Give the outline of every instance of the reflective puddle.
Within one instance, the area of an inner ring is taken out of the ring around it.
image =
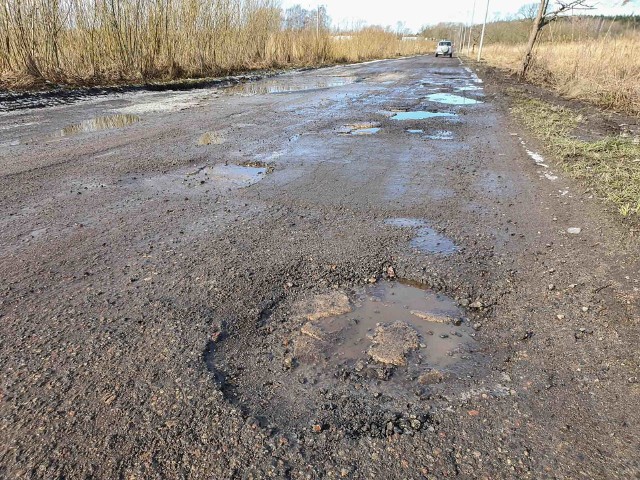
[[[434,93],[436,94],[431,94],[426,97],[429,100],[434,102],[452,105],[471,105],[484,103],[481,101],[466,97],[447,93]]]
[[[338,133],[344,135],[372,135],[377,133],[381,130],[380,123],[376,122],[363,122],[361,123],[357,123],[345,125],[338,129]]]
[[[399,112],[394,114],[391,118],[395,120],[422,120],[434,118],[447,117],[456,117],[457,115],[453,113],[443,112],[416,111],[415,111],[411,112]]]
[[[351,132],[351,135],[372,135],[377,133],[382,129],[380,128],[367,128],[363,129],[358,129]]]
[[[445,255],[452,254],[459,250],[458,246],[450,239],[445,236],[440,234],[430,227],[423,220],[408,218],[394,218],[386,221],[385,223],[390,226],[400,228],[410,228],[415,230],[416,236],[410,240],[410,246],[421,252]]]
[[[137,116],[128,114],[116,114],[118,115],[102,116],[83,121],[81,123],[68,126],[64,128],[59,132],[59,136],[65,137],[82,133],[121,128],[128,126],[139,121],[141,119]]]
[[[355,83],[357,77],[327,77],[305,78],[283,78],[282,77],[247,83],[230,88],[225,91],[232,94],[241,95],[282,94],[304,91],[323,89],[343,86]]]
[[[424,130],[418,129],[409,129],[408,128],[407,133],[414,134],[423,134],[424,132]]]

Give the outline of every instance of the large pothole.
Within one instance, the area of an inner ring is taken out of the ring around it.
[[[219,342],[211,341],[205,353],[207,364],[214,372],[228,400],[262,423],[278,430],[294,433],[334,430],[353,436],[384,436],[396,433],[413,434],[427,426],[430,412],[448,390],[455,390],[480,371],[483,361],[472,329],[453,300],[416,286],[397,282],[382,282],[348,292],[332,291],[302,298],[292,303],[282,302],[254,333],[229,337]]]

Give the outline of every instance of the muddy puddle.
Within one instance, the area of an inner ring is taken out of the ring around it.
[[[356,77],[329,77],[317,77],[311,78],[297,77],[280,77],[248,83],[229,88],[224,92],[230,94],[251,96],[255,95],[272,94],[282,94],[331,88],[349,85],[355,83],[357,79]]]
[[[261,333],[250,346],[237,335],[223,336],[216,330],[204,351],[203,358],[227,400],[261,423],[284,432],[303,431],[318,433],[326,429],[339,429],[352,438],[364,436],[381,438],[397,433],[412,434],[426,427],[426,412],[431,409],[429,400],[437,401],[444,394],[458,389],[471,376],[481,374],[485,361],[473,329],[454,300],[416,284],[398,281],[383,281],[348,291],[332,290],[317,294],[304,294],[297,300],[271,312],[261,320]]]
[[[301,343],[299,362],[316,366],[326,363],[353,366],[356,371],[361,371],[369,364],[403,367],[415,373],[422,371],[429,372],[435,369],[446,369],[456,364],[465,353],[467,345],[473,342],[472,329],[462,325],[461,312],[451,299],[406,283],[396,282],[380,282],[357,292],[353,300],[353,310],[342,315],[314,320],[307,323],[301,328]],[[308,348],[312,353],[308,358],[305,354]],[[310,338],[310,348],[305,337]]]
[[[434,230],[423,220],[410,218],[392,218],[384,223],[392,227],[412,229],[416,235],[410,241],[410,246],[415,249],[423,253],[449,255],[458,251],[459,247],[450,239]]]
[[[457,115],[453,113],[445,112],[416,111],[409,111],[405,112],[400,112],[394,113],[390,119],[402,121],[413,120],[423,120],[435,118],[446,118],[457,117]]]
[[[482,104],[483,102],[479,100],[463,96],[447,93],[436,93],[426,96],[427,100],[434,102],[450,105],[471,105]]]
[[[80,122],[80,123],[68,126],[59,131],[59,136],[63,137],[70,136],[82,133],[122,128],[130,125],[139,121],[140,119],[138,116],[129,114],[115,114],[117,115],[101,116],[97,117]]]

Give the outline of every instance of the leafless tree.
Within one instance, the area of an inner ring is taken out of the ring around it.
[[[550,0],[541,0],[538,9],[537,14],[533,22],[519,77],[525,78],[531,65],[531,61],[533,57],[533,50],[543,28],[547,25],[555,20],[564,13],[577,9],[589,9],[593,8],[588,0],[559,0],[554,3],[554,8],[550,8]],[[626,0],[626,3],[631,0]]]
[[[531,4],[526,4],[521,7],[516,14],[517,19],[528,20],[532,21],[536,18],[539,7],[537,3],[529,3]]]

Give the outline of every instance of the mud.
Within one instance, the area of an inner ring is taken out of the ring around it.
[[[459,60],[421,57],[299,72],[282,81],[306,87],[281,93],[223,94],[217,86],[193,101],[174,92],[111,92],[39,109],[24,108],[0,115],[0,250],[0,419],[0,476],[4,478],[190,478],[196,479],[453,478],[635,478],[638,474],[638,386],[639,250],[633,224],[614,221],[604,204],[578,182],[564,176],[552,156],[509,116],[507,82],[490,75],[484,82]],[[125,127],[60,137],[54,132],[140,104],[140,121]],[[428,94],[462,94],[485,103],[466,106],[433,104]],[[340,134],[343,125],[382,129],[368,138]],[[357,80],[326,88],[315,88],[336,77]],[[453,141],[426,138],[442,129],[453,133]],[[17,101],[22,107],[52,105],[34,98]],[[198,146],[198,138],[209,131],[213,142]],[[544,165],[534,162],[526,150],[543,155]]]
[[[415,249],[421,252],[426,253],[442,254],[447,255],[456,252],[459,248],[453,241],[445,236],[438,233],[433,229],[428,226],[427,222],[418,219],[404,218],[395,218],[385,221],[386,224],[394,227],[407,228],[411,229],[414,234],[410,241],[410,246]]]

